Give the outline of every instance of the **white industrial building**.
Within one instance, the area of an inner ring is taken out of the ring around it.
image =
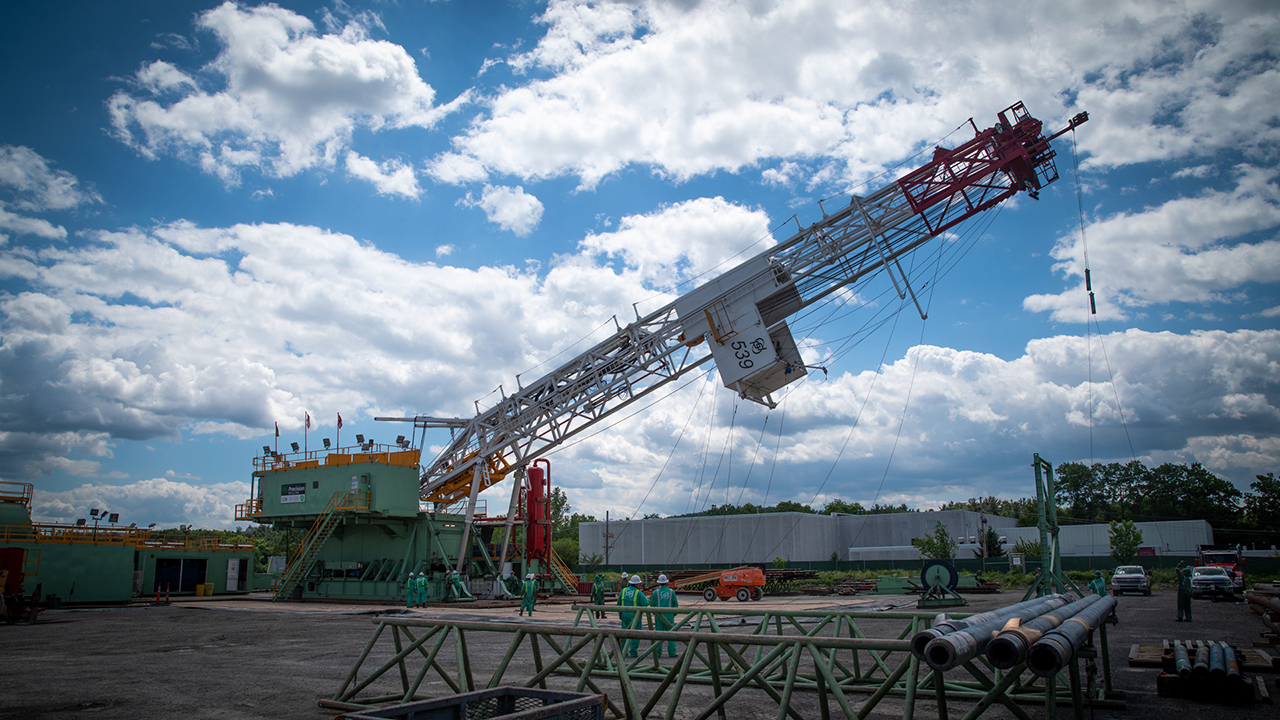
[[[983,522],[1003,537],[1006,550],[1012,550],[1017,540],[1039,541],[1039,530],[1034,527],[1017,527],[1017,519],[961,510],[866,515],[789,513],[666,518],[609,522],[608,531],[613,536],[606,554],[606,522],[580,523],[579,542],[581,554],[607,556],[609,565],[667,566],[761,564],[779,557],[792,562],[828,561],[834,553],[840,560],[915,560],[921,557],[910,541],[931,534],[939,521],[958,542],[960,557],[970,557],[978,542]],[[1199,544],[1213,543],[1213,531],[1207,521],[1195,520],[1135,524],[1143,533],[1143,545],[1162,555],[1192,555]],[[1063,556],[1107,556],[1111,552],[1107,524],[1061,526],[1058,540]]]

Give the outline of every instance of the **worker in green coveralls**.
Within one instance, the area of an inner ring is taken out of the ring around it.
[[[530,617],[532,617],[536,600],[537,587],[534,574],[529,572],[526,576],[523,586],[523,598],[519,613],[522,617],[527,608]]]
[[[1093,579],[1088,584],[1089,590],[1094,594],[1101,596],[1105,596],[1106,592],[1106,583],[1100,570],[1095,570]]]
[[[455,570],[450,573],[450,591],[454,600],[460,600],[467,596],[465,589],[462,582],[462,576]]]
[[[592,605],[603,606],[605,601],[605,588],[602,574],[597,574],[594,579],[592,590]],[[605,612],[603,611],[595,611],[595,618],[605,618]]]
[[[675,608],[679,607],[675,591],[668,587],[668,577],[664,574],[660,574],[657,580],[658,586],[654,590],[649,600],[650,607]],[[662,631],[674,631],[673,614],[667,613],[655,614],[656,624],[656,629]],[[677,644],[673,641],[669,641],[666,646],[670,657],[675,658],[677,654]],[[656,657],[662,657],[661,643],[658,643]]]
[[[1186,622],[1192,622],[1191,597],[1191,579],[1192,571],[1190,567],[1186,567],[1183,562],[1179,562],[1175,570],[1177,581],[1177,614],[1176,621],[1180,622],[1184,621],[1184,613]]]
[[[406,587],[406,608],[412,608],[415,606],[416,594],[416,584],[415,573],[410,572],[406,580],[405,589]]]
[[[417,605],[420,607],[425,607],[428,582],[424,572],[419,572],[417,578],[416,584],[417,598]]]
[[[630,578],[628,586],[619,595],[617,605],[624,607],[647,607],[649,603],[641,588],[641,580],[639,575],[635,575]],[[622,612],[619,617],[623,629],[640,629],[639,623],[635,628],[631,628],[637,614]],[[637,657],[639,643],[639,639],[631,639],[629,653],[630,657]]]

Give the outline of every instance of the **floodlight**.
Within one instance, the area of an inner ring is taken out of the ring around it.
[[[362,445],[366,442],[363,435],[361,434],[357,434],[356,438],[358,443]]]
[[[119,513],[111,513],[109,517],[108,522],[112,524],[117,523],[119,519]]]
[[[85,518],[81,518],[76,520],[76,525],[79,526],[85,526],[86,524],[86,520]]]
[[[401,445],[403,445],[405,441],[405,436],[401,435],[398,435],[396,440],[396,444]]]
[[[270,455],[272,452],[270,446],[266,445],[263,446],[264,455]]]
[[[90,510],[90,515],[96,518],[99,514],[99,510],[95,508]]]
[[[291,444],[292,450],[297,453],[300,449],[299,443],[293,442]]]
[[[330,440],[327,438],[323,438],[323,445],[325,449],[329,449],[330,447]]]
[[[155,523],[151,523],[148,527],[148,529],[155,528],[157,524]]]

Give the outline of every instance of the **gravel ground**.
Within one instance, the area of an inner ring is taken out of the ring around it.
[[[401,609],[373,606],[303,605],[284,608],[255,600],[213,600],[169,606],[48,611],[33,625],[0,626],[0,671],[9,681],[0,701],[0,717],[39,720],[50,718],[325,718],[336,713],[318,708],[317,700],[332,696],[372,633],[373,614]],[[1129,668],[1126,661],[1132,644],[1157,644],[1168,637],[1226,641],[1249,648],[1263,626],[1244,605],[1195,600],[1195,623],[1174,623],[1174,592],[1157,592],[1150,597],[1120,597],[1117,626],[1109,628],[1114,684],[1128,695],[1128,710],[1092,709],[1094,718],[1144,718],[1194,710],[1198,717],[1243,720],[1280,717],[1280,707],[1269,705],[1233,707],[1157,697],[1155,690],[1156,669]],[[902,597],[874,598],[767,598],[752,608],[803,609],[906,602]],[[418,616],[516,621],[514,608],[462,607],[413,611]],[[744,691],[730,704],[728,718],[774,717],[777,706],[759,691]],[[478,669],[495,666],[509,636],[472,635],[467,636]],[[968,611],[977,612],[1021,600],[1020,592],[971,597]],[[540,606],[538,624],[566,622],[573,614],[567,606]],[[817,701],[813,693],[798,693],[792,705],[804,717],[817,717]],[[874,621],[861,624],[867,635],[896,634],[902,622]],[[902,702],[889,697],[872,713],[872,717],[901,717]],[[922,696],[917,705],[917,718],[936,717],[936,706]],[[709,698],[709,688],[696,686],[685,695],[692,703]],[[983,718],[1013,717],[1005,708],[989,710]],[[513,666],[508,678],[533,675],[530,669]],[[436,682],[426,692],[444,694],[444,683]],[[1276,695],[1275,675],[1265,675],[1270,690]],[[1026,707],[1033,718],[1042,716],[1041,707]],[[452,653],[442,653],[444,664],[452,670]],[[1070,718],[1069,707],[1059,709],[1059,718]],[[734,603],[718,603],[716,609],[731,609]],[[866,696],[851,696],[859,704]]]

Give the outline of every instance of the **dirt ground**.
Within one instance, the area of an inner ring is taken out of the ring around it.
[[[318,699],[332,697],[373,632],[375,617],[391,612],[404,617],[404,607],[315,603],[274,604],[262,599],[195,598],[170,606],[46,611],[35,625],[0,626],[0,672],[8,680],[0,699],[0,719],[40,720],[58,718],[298,718],[317,720],[337,714],[319,707]],[[1280,704],[1232,707],[1157,697],[1155,687],[1156,669],[1128,668],[1127,659],[1133,643],[1156,644],[1169,637],[1224,641],[1249,648],[1263,626],[1244,605],[1195,600],[1195,623],[1174,623],[1174,592],[1156,592],[1152,597],[1120,597],[1117,626],[1109,628],[1114,684],[1128,695],[1128,710],[1091,709],[1091,717],[1142,719],[1192,710],[1199,717],[1244,720],[1280,717]],[[896,605],[909,610],[913,599],[900,596],[863,597],[770,597],[751,606],[781,609],[870,609]],[[482,621],[529,622],[516,617],[516,607],[461,606],[408,611],[410,616],[455,618]],[[773,717],[777,706],[759,691],[743,691],[729,708],[729,717]],[[510,636],[468,635],[477,665],[495,664]],[[1022,594],[971,596],[967,612],[978,612],[1019,601]],[[567,605],[540,605],[536,623],[570,623],[575,612]],[[799,692],[791,705],[805,717],[817,717],[815,694]],[[877,708],[872,717],[901,717],[902,701],[888,698]],[[923,696],[917,703],[917,718],[937,717],[937,707]],[[697,686],[685,694],[692,703],[709,698],[709,688]],[[1006,709],[988,710],[984,718],[1013,717]],[[429,694],[447,693],[439,681],[423,687]],[[514,667],[507,677],[532,676],[532,671]],[[1272,694],[1277,694],[1276,675],[1264,675]],[[1041,707],[1026,707],[1031,717],[1042,717]],[[683,606],[696,606],[703,601],[681,597]],[[862,625],[874,637],[878,621]],[[1070,707],[1059,709],[1059,718],[1070,718]],[[883,632],[902,626],[884,621]],[[717,603],[717,609],[731,609],[734,603]]]

